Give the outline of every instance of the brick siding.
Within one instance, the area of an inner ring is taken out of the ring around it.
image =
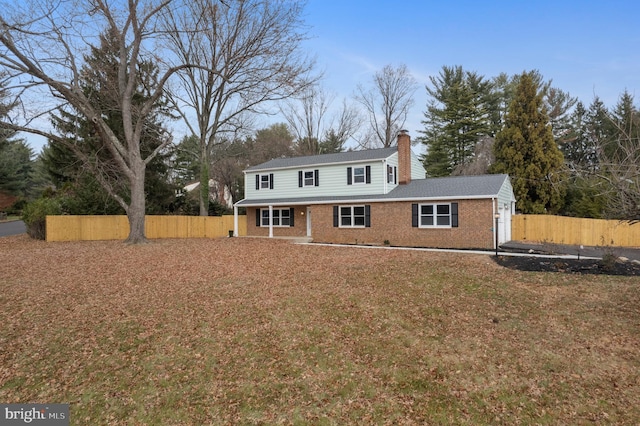
[[[370,203],[371,228],[341,228],[333,226],[333,205],[311,205],[312,237],[314,242],[383,245],[386,239],[391,245],[412,247],[465,248],[492,249],[494,242],[492,210],[491,199],[482,200],[464,200],[442,201],[442,203],[457,202],[459,227],[453,228],[438,229],[428,228],[412,228],[412,202]],[[273,227],[273,237],[286,236],[306,236],[306,206],[295,207],[294,227]],[[256,227],[255,208],[247,208],[247,236],[269,236],[269,227]]]

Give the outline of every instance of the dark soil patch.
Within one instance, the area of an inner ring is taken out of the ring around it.
[[[595,274],[608,275],[631,276],[640,276],[640,265],[635,263],[619,261],[608,263],[598,259],[562,259],[521,256],[500,256],[494,259],[501,266],[511,269],[525,271],[548,272],[555,272],[577,274]]]

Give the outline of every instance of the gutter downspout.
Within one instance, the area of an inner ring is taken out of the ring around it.
[[[273,238],[273,205],[269,205],[269,238]]]

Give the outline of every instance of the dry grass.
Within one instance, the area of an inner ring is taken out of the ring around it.
[[[46,243],[19,237],[0,238],[0,402],[70,402],[72,424],[422,424],[638,424],[640,420],[640,296],[637,277],[588,276],[511,271],[500,267],[488,256],[296,245],[283,241],[258,239],[164,240],[139,247],[115,242]]]

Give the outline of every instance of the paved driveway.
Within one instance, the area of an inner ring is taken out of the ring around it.
[[[21,234],[26,232],[26,227],[23,221],[9,221],[0,223],[0,237]]]

